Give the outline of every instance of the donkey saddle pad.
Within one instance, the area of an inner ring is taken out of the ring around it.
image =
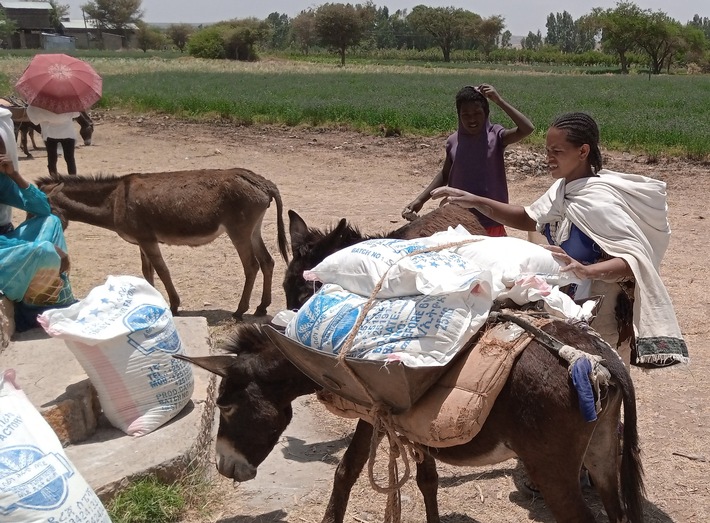
[[[463,444],[473,439],[481,429],[500,391],[505,384],[515,360],[532,339],[532,335],[515,324],[508,322],[496,324],[485,332],[471,349],[452,362],[451,367],[408,411],[390,416],[396,431],[411,441],[433,447],[449,447]],[[324,390],[318,393],[319,400],[334,414],[348,418],[359,418],[374,424],[374,417],[371,409],[345,399],[330,391]],[[539,326],[550,321],[527,318]]]

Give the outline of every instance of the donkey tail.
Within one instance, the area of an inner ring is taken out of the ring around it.
[[[281,197],[278,189],[274,183],[269,189],[269,193],[276,203],[277,213],[277,234],[279,250],[286,263],[289,261],[288,252],[288,244],[285,229],[285,224],[283,218],[283,206]]]
[[[629,523],[643,522],[643,500],[645,496],[645,489],[643,479],[643,468],[640,457],[640,451],[637,427],[637,416],[635,390],[629,374],[625,372],[623,376],[618,376],[617,379],[621,386],[624,412],[622,454],[620,476],[622,502],[624,506]]]

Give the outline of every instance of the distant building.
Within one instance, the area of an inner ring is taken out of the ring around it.
[[[109,50],[119,50],[123,48],[133,48],[137,47],[137,40],[135,35],[137,28],[134,24],[129,24],[125,41],[123,36],[109,30],[99,31],[95,20],[88,18],[86,19],[62,19],[61,24],[61,29],[64,35],[75,39],[75,44],[77,49],[92,49],[101,48],[103,38],[103,48]]]
[[[42,48],[42,33],[53,33],[54,31],[50,22],[50,15],[52,8],[48,2],[19,1],[10,1],[0,0],[0,8],[3,9],[7,18],[15,23],[17,27],[16,33],[11,36],[9,43],[9,48]]]

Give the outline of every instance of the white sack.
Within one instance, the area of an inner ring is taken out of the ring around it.
[[[98,497],[67,457],[56,434],[15,383],[15,371],[10,369],[0,373],[0,520],[4,523],[53,523],[66,522],[89,523],[111,523],[110,519]]]
[[[434,366],[447,364],[467,341],[486,321],[492,304],[489,281],[482,281],[470,292],[432,296],[421,295],[399,298],[375,300],[372,308],[366,315],[355,336],[349,356],[388,362],[399,361],[408,366]],[[336,354],[340,352],[368,299],[345,290],[338,285],[326,284],[302,306],[286,328],[286,335],[299,342],[312,348]]]
[[[37,319],[50,336],[63,339],[82,366],[97,391],[102,409],[111,424],[130,435],[144,435],[159,427],[177,415],[190,400],[194,386],[191,363],[173,358],[173,354],[185,354],[170,311],[161,294],[143,279],[130,276],[109,276],[105,284],[93,289],[86,298],[68,308],[48,310]]]

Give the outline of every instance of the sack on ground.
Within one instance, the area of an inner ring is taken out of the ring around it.
[[[482,281],[470,292],[431,296],[422,295],[376,300],[358,328],[348,355],[365,359],[389,362],[399,361],[408,366],[446,365],[465,343],[486,322],[492,302],[490,295],[490,282]],[[286,335],[302,344],[315,349],[336,354],[342,350],[346,340],[355,327],[359,316],[368,299],[345,290],[338,285],[326,284],[302,306],[286,328]]]
[[[15,370],[0,371],[0,520],[4,523],[39,523],[72,521],[90,523],[110,523],[110,518],[93,490],[68,459],[56,434],[16,384]]]
[[[37,318],[49,335],[64,340],[87,374],[97,391],[102,409],[111,424],[130,435],[144,435],[163,425],[179,413],[191,398],[194,382],[191,365],[184,361],[173,358],[173,354],[184,354],[184,350],[168,306],[158,291],[143,279],[130,276],[109,276],[105,284],[93,289],[86,298],[67,308],[47,311]]]

